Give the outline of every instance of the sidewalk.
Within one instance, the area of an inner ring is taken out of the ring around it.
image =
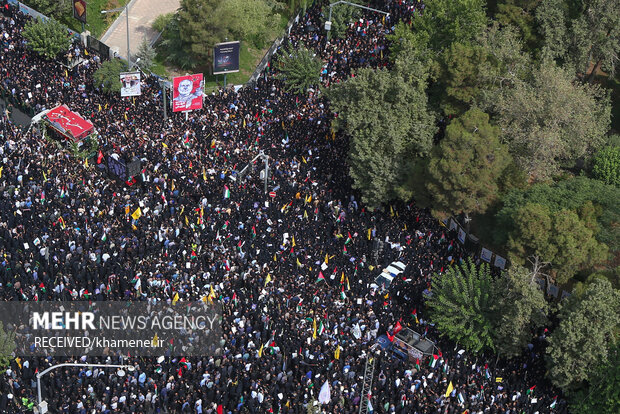
[[[129,4],[129,27],[130,51],[133,58],[144,38],[150,42],[155,40],[157,33],[150,27],[157,16],[177,10],[180,6],[180,0],[132,0]],[[118,48],[120,57],[126,58],[127,54],[127,26],[125,12],[124,10],[100,39],[104,43],[108,45],[111,49]]]

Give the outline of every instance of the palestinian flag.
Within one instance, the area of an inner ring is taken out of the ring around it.
[[[257,233],[256,232],[255,226],[252,226],[252,238],[255,238]]]
[[[346,245],[352,241],[352,239],[350,233],[351,232],[348,232],[348,236],[345,242],[345,246]]]
[[[235,292],[233,292],[232,301],[233,305],[236,306],[237,306],[238,300]]]
[[[412,318],[414,318],[416,322],[416,324],[419,324],[419,320],[417,316],[417,309],[414,309],[411,314]]]
[[[435,367],[438,360],[438,355],[433,355],[433,356],[430,361],[429,365],[432,369],[433,368]]]
[[[557,394],[554,398],[553,402],[550,404],[549,408],[553,409],[553,407],[554,409],[557,403]]]
[[[321,335],[324,331],[325,330],[322,320],[319,324],[318,329],[318,335]]]
[[[346,295],[344,289],[344,284],[341,289],[341,291],[340,296],[342,300],[346,300]]]
[[[229,199],[231,194],[229,189],[225,184],[224,189],[224,197],[225,199]]]
[[[416,358],[416,363],[415,365],[417,370],[419,371],[420,369],[420,362],[419,358]]]
[[[105,242],[107,239],[107,233],[104,231],[103,235],[101,239],[101,241]]]
[[[526,393],[526,395],[529,395],[533,393],[535,388],[536,388],[536,385],[535,385],[529,389]]]
[[[325,282],[326,282],[324,275],[323,276],[322,271],[320,271],[316,281],[317,283],[322,281]]]

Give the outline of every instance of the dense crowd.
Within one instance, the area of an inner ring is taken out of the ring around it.
[[[43,396],[54,413],[148,413],[152,412],[233,413],[306,413],[308,404],[315,404],[322,384],[329,382],[332,401],[319,407],[325,413],[358,413],[367,354],[376,360],[370,406],[378,413],[500,413],[566,412],[566,403],[543,381],[545,336],[543,331],[518,360],[498,362],[493,354],[472,355],[442,338],[426,318],[422,292],[430,287],[430,278],[468,256],[452,232],[413,203],[388,205],[382,210],[368,211],[351,188],[346,159],[347,139],[332,132],[329,104],[316,90],[304,95],[289,94],[273,75],[275,64],[253,86],[206,95],[203,110],[163,118],[160,87],[154,77],[144,78],[141,97],[123,98],[102,93],[91,77],[101,62],[95,53],[75,44],[71,52],[86,62],[69,70],[28,50],[20,32],[28,18],[18,13],[0,17],[0,87],[36,111],[64,104],[92,121],[101,135],[102,153],[141,158],[144,170],[140,182],[130,187],[102,174],[36,132],[25,133],[3,114],[0,123],[0,295],[3,300],[171,300],[178,294],[181,300],[202,298],[213,288],[224,313],[222,354],[180,361],[183,355],[165,355],[165,359],[132,357],[124,360],[137,368],[123,378],[110,370],[66,368],[43,377]],[[411,21],[424,6],[413,1],[386,1],[375,5],[392,13],[388,18],[369,12],[351,25],[344,38],[327,40],[321,28],[326,6],[323,0],[303,14],[278,53],[302,43],[315,49],[325,63],[321,81],[326,85],[347,79],[355,68],[388,66],[387,37],[397,20]],[[27,412],[36,400],[35,373],[67,358],[14,359],[0,382],[0,413]],[[394,332],[396,323],[412,328],[436,343],[435,354],[417,364],[372,347],[378,335]],[[381,268],[396,258],[407,265],[407,282],[400,279],[386,295],[370,286]],[[276,193],[274,199],[264,194],[259,164],[243,179],[236,174],[261,150],[270,157],[269,190]],[[118,363],[119,359],[82,357],[80,361]],[[314,340],[313,320],[322,321],[325,328]],[[379,239],[386,246],[375,262],[373,252]],[[455,390],[445,397],[449,382]],[[140,218],[131,215],[140,206]]]

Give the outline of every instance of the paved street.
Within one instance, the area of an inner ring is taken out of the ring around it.
[[[180,7],[180,0],[132,0],[129,4],[129,23],[130,51],[133,57],[144,38],[152,42],[156,38],[157,34],[150,26],[157,16],[174,11]],[[108,45],[111,49],[117,47],[119,51],[120,56],[126,57],[127,53],[127,26],[125,12],[123,11],[100,40]]]

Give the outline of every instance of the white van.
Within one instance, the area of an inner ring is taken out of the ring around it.
[[[378,289],[382,291],[388,289],[394,279],[404,272],[406,265],[399,261],[394,261],[389,265],[385,268],[382,271],[375,279],[375,283]]]

